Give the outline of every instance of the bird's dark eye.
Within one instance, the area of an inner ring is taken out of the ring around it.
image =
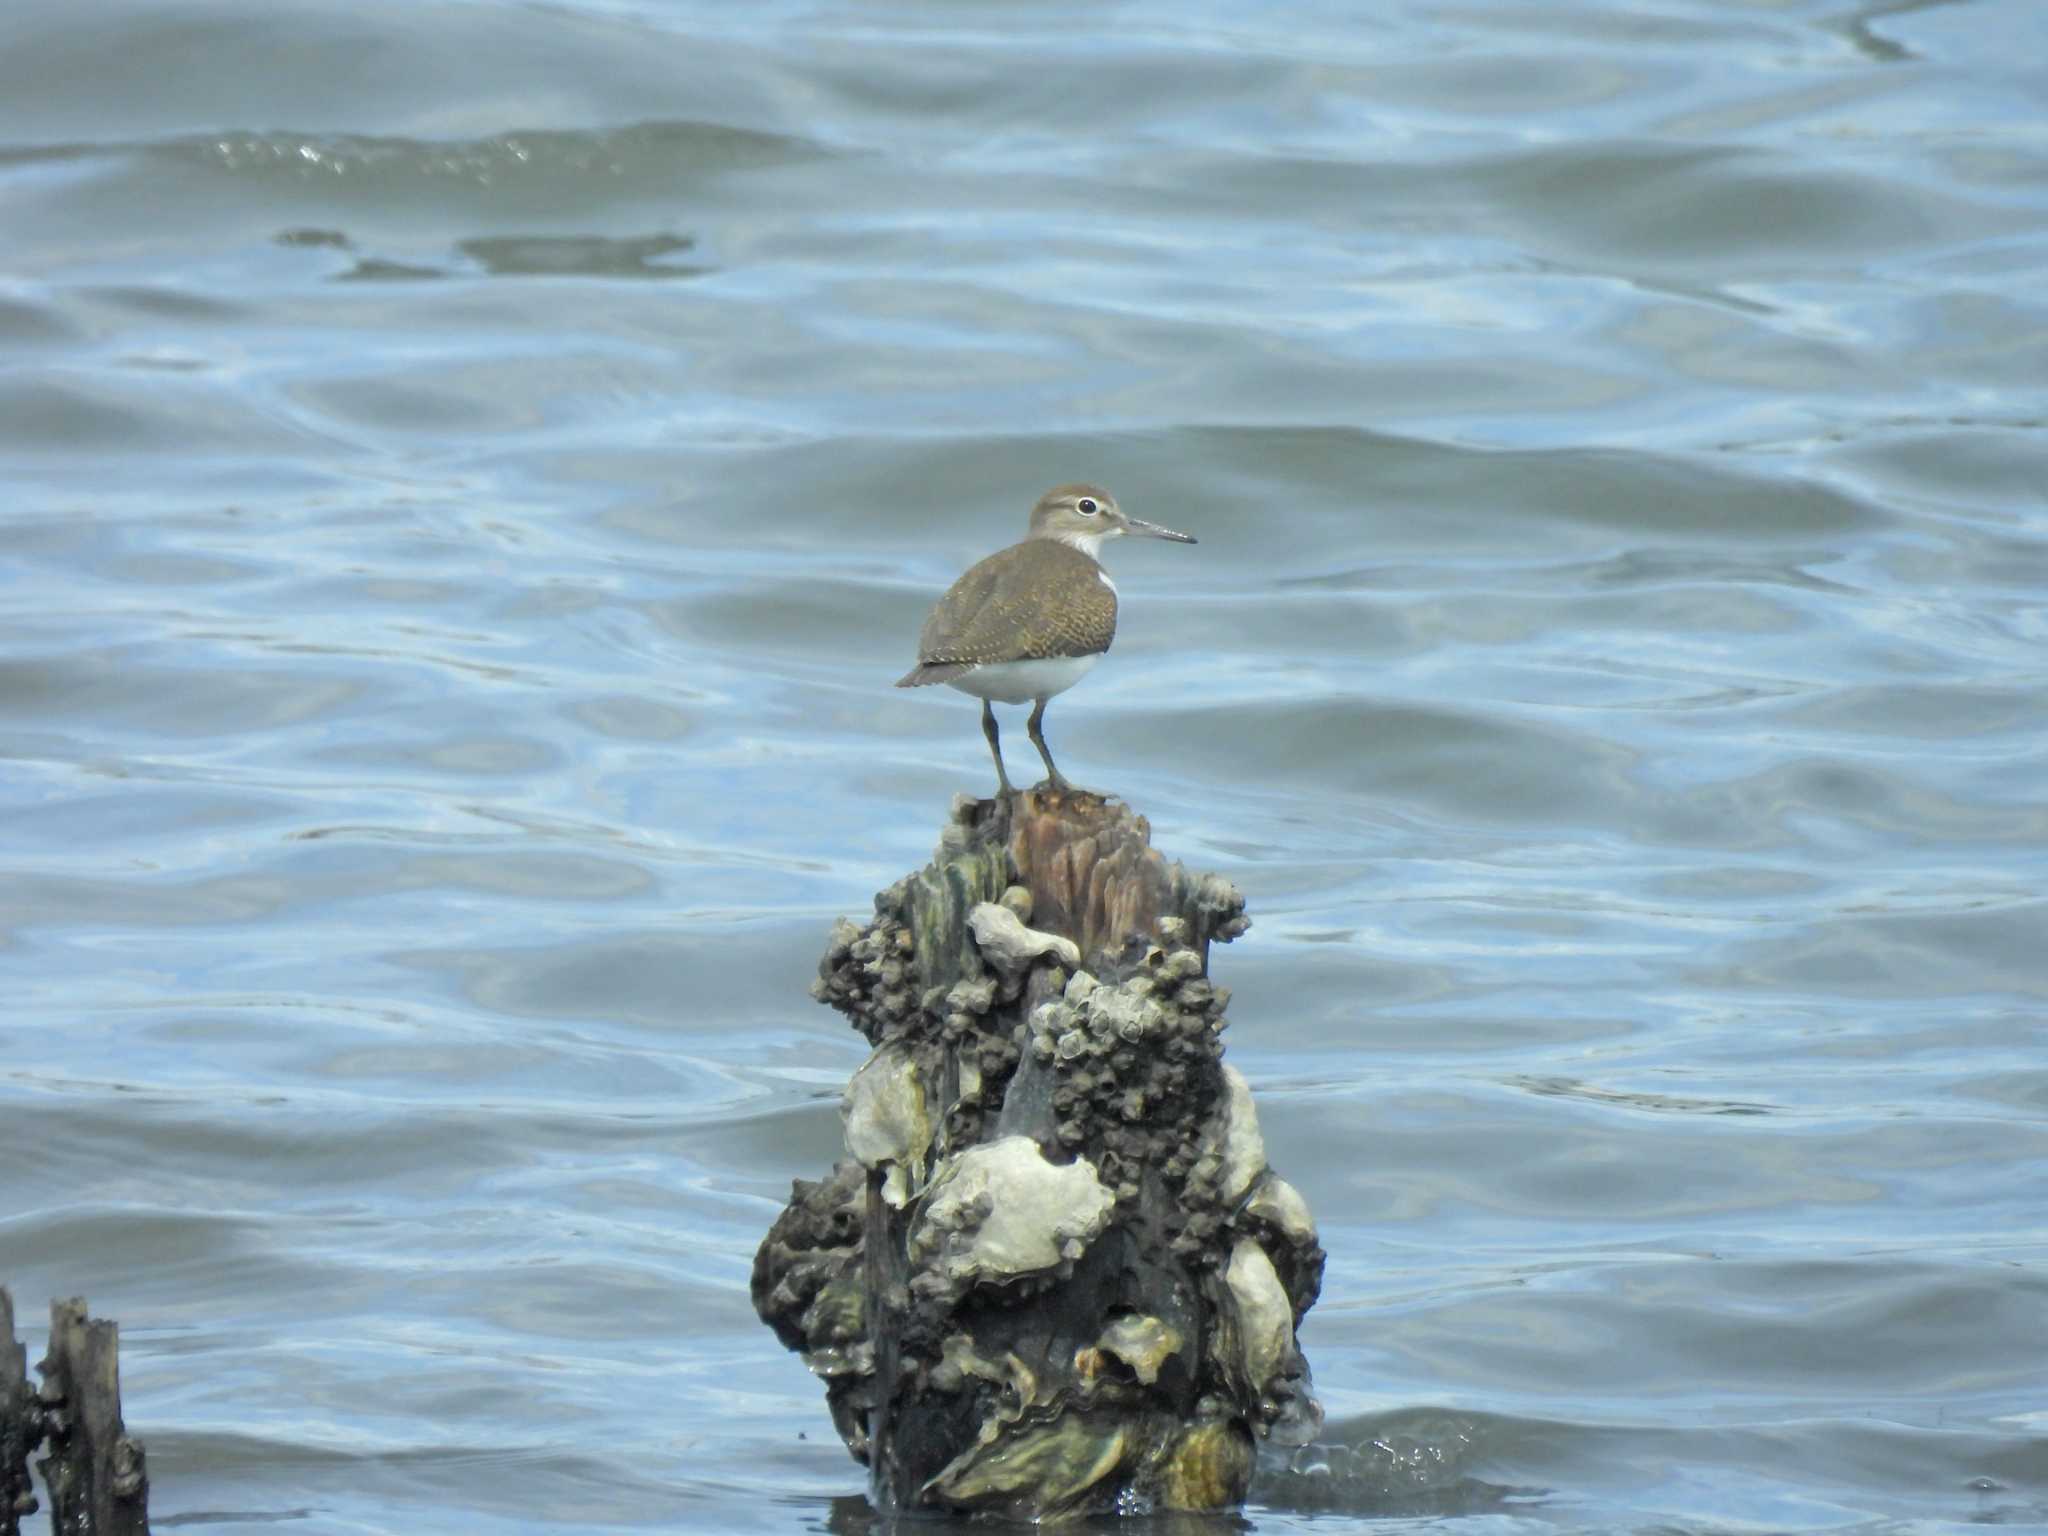
[[[1076,510],[1085,516],[1095,516],[1099,510],[1099,505],[1094,499],[1083,497],[1076,504]]]

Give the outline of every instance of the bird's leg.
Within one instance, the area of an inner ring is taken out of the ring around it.
[[[999,727],[990,701],[984,699],[982,718],[983,730],[997,769],[999,784],[999,797],[1007,801],[1015,792],[1007,777],[1001,752]]]
[[[1049,781],[1054,789],[1062,792],[1069,791],[1073,788],[1062,776],[1055,765],[1044,738],[1042,730],[1042,719],[1048,700],[1040,697],[1036,702],[1028,722],[1028,734],[1039,752],[1047,770]]]

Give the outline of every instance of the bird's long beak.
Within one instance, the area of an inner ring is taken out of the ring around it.
[[[1193,536],[1126,515],[1126,520],[1129,532],[1136,534],[1173,541],[1194,544],[1198,542]]]

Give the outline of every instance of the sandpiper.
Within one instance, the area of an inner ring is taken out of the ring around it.
[[[992,702],[1034,703],[1027,730],[1043,760],[1053,789],[1072,789],[1055,766],[1041,730],[1047,700],[1075,684],[1108,650],[1115,634],[1117,589],[1097,559],[1103,541],[1129,533],[1193,544],[1194,537],[1126,515],[1107,491],[1089,484],[1066,484],[1046,492],[1033,507],[1025,539],[982,560],[961,576],[933,609],[920,634],[918,665],[896,683],[899,688],[944,683],[983,700],[982,726],[998,771],[999,792],[1005,799],[1014,793],[1005,771]]]

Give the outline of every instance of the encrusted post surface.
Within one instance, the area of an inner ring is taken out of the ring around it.
[[[1085,792],[958,802],[931,864],[879,894],[868,925],[836,924],[813,993],[845,1013],[875,1049],[846,1089],[847,1158],[825,1181],[802,1181],[756,1257],[753,1290],[758,1311],[825,1381],[834,1421],[883,1508],[976,1511],[1033,1519],[1166,1509],[1225,1510],[1243,1500],[1258,1435],[1292,1443],[1312,1437],[1321,1416],[1293,1331],[1319,1290],[1323,1256],[1304,1200],[1267,1167],[1248,1086],[1221,1058],[1227,990],[1208,980],[1209,947],[1246,929],[1242,897],[1220,877],[1193,875],[1151,849],[1148,824],[1122,803]]]

